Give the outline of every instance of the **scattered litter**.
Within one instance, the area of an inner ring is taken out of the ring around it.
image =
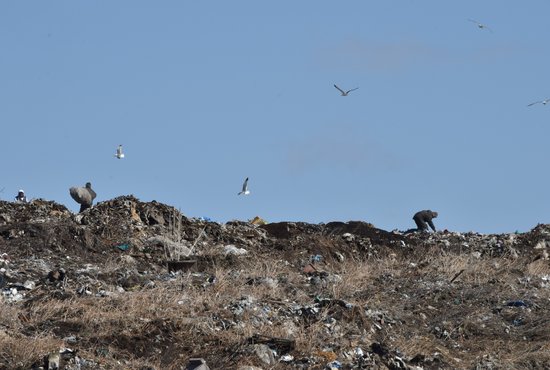
[[[191,358],[190,360],[189,358],[186,368],[186,370],[210,370],[210,369],[203,358]]]
[[[349,242],[351,242],[355,240],[355,236],[353,234],[349,233],[344,233],[342,236],[342,238]]]
[[[44,349],[35,360],[38,367],[47,368],[45,360],[60,345],[74,346],[101,364],[80,357],[66,349],[59,351],[61,367],[73,370],[91,368],[129,368],[143,358],[142,370],[154,369],[146,358],[158,358],[170,345],[178,351],[164,359],[166,368],[187,366],[188,358],[202,356],[215,368],[255,369],[283,367],[291,369],[350,369],[381,368],[401,369],[462,368],[469,365],[500,365],[479,352],[473,360],[466,349],[495,340],[524,352],[524,342],[544,348],[547,296],[550,280],[544,255],[550,235],[550,225],[540,225],[526,234],[488,235],[447,231],[431,235],[390,233],[363,222],[339,222],[315,225],[297,222],[263,223],[236,221],[220,224],[185,218],[173,208],[157,202],[142,203],[129,195],[97,204],[77,217],[51,202],[38,202],[15,206],[0,201],[0,304],[4,304],[6,313],[2,333],[8,340],[38,337],[45,330],[54,334],[58,342],[38,344]],[[150,307],[138,307],[139,317],[127,317],[129,303],[154,304]],[[486,267],[487,280],[474,279],[466,272]],[[101,329],[118,323],[126,329],[112,334]],[[522,258],[509,276],[507,267],[515,255]],[[5,356],[7,346],[0,360],[0,367],[9,368],[13,360]],[[404,336],[411,341],[426,341],[426,346],[405,346]],[[544,367],[538,360],[541,350],[532,354],[533,368]],[[80,313],[93,316],[94,320],[78,321]],[[97,330],[81,330],[90,321]],[[59,315],[39,315],[54,310]]]
[[[192,250],[186,246],[182,243],[174,241],[167,237],[163,236],[154,236],[147,239],[145,244],[150,247],[160,246],[164,247],[164,250],[171,260],[178,260],[183,257],[187,257],[192,254]]]
[[[248,221],[252,224],[255,225],[265,225],[268,223],[265,220],[258,216],[255,216],[252,220]]]
[[[224,254],[227,255],[244,255],[248,253],[249,252],[245,249],[236,247],[233,245],[228,245],[224,246]]]
[[[197,265],[197,260],[195,259],[183,259],[185,260],[173,261],[167,261],[167,267],[169,272],[183,271],[185,272],[192,271],[196,271]]]
[[[130,247],[129,244],[125,243],[127,244],[125,244],[118,245],[115,247],[122,251],[127,251],[129,248]]]
[[[520,326],[524,323],[524,319],[522,318],[518,318],[513,320],[513,325],[516,326]]]
[[[331,361],[333,362],[329,362],[326,366],[326,369],[331,370],[337,370],[342,369],[342,364],[338,361]]]
[[[267,345],[263,344],[255,344],[254,347],[254,351],[256,355],[264,364],[269,365],[273,365],[277,362],[274,355],[273,351]]]
[[[296,344],[295,340],[291,339],[282,338],[262,335],[260,334],[255,334],[248,340],[250,344],[264,344],[275,350],[279,353],[286,353],[291,351],[295,349]],[[292,361],[288,359],[293,357],[289,355],[286,358],[285,362]]]
[[[518,300],[514,301],[510,301],[505,305],[512,307],[527,307],[529,306],[525,301],[521,300]]]
[[[333,252],[339,262],[344,262],[344,258],[345,259],[343,254],[337,251]]]
[[[294,359],[295,358],[291,355],[288,354],[281,356],[280,361],[283,362],[292,362]]]
[[[314,263],[319,262],[323,259],[323,256],[318,254],[317,255],[313,255],[310,257],[310,261]]]

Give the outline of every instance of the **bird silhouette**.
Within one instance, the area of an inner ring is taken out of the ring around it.
[[[492,29],[491,29],[487,26],[477,21],[472,19],[467,19],[471,22],[476,24],[479,29],[486,29],[490,31],[491,32],[493,32]]]
[[[342,97],[343,96],[348,96],[349,93],[353,91],[359,89],[357,88],[359,87],[355,88],[345,91],[340,88],[335,84],[334,83],[334,87],[338,90],[340,91]]]
[[[530,106],[540,103],[544,105],[548,104],[550,102],[550,98],[549,98],[539,101],[534,102],[527,105],[528,106]]]
[[[248,189],[248,182],[249,178],[247,177],[244,182],[242,186],[242,191],[237,194],[239,195],[243,194],[246,195],[250,194],[250,191]]]
[[[119,145],[116,151],[116,154],[114,155],[116,158],[121,159],[125,157],[125,156],[122,150],[122,145]]]

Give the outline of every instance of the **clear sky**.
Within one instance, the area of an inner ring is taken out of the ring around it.
[[[144,201],[156,200],[179,208],[188,217],[208,217],[219,222],[250,219],[257,215],[269,221],[318,222],[364,220],[386,230],[413,228],[412,214],[428,208],[440,212],[434,224],[441,229],[490,233],[527,231],[539,223],[550,223],[549,184],[550,105],[526,105],[550,97],[550,4],[549,0],[517,1],[506,0],[418,1],[407,0],[193,1],[83,1],[3,1],[0,5],[0,109],[2,174],[0,178],[0,199],[11,200],[22,187],[30,198],[52,199],[78,212],[78,206],[70,197],[68,188],[91,181],[99,202],[130,193]],[[248,175],[251,194],[245,197],[236,195]],[[118,144],[123,144],[126,156],[122,161],[113,157]],[[348,89],[360,87],[344,98],[332,85]],[[477,20],[491,29],[481,29],[467,19]]]

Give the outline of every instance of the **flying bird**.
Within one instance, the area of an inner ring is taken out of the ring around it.
[[[248,182],[249,178],[247,177],[244,182],[242,186],[242,191],[237,194],[239,195],[243,194],[246,195],[250,194],[250,191],[248,189]]]
[[[548,104],[550,102],[550,98],[548,98],[541,101],[537,101],[529,104],[526,106],[531,106],[536,104],[541,103],[544,105]]]
[[[116,151],[116,154],[114,155],[116,158],[121,159],[125,157],[125,156],[122,150],[122,145],[119,145]]]
[[[479,29],[486,29],[490,31],[491,32],[493,32],[490,28],[483,24],[477,21],[472,19],[467,19],[471,22],[475,23]]]
[[[334,83],[334,87],[341,92],[341,96],[348,96],[349,93],[353,91],[358,89],[359,88],[355,88],[345,91],[340,88],[335,84]]]

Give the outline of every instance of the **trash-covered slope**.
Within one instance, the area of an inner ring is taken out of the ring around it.
[[[433,369],[550,368],[550,264],[548,257],[550,225],[538,225],[528,233],[495,235],[446,232],[407,235],[381,230],[366,222],[334,222],[316,225],[294,222],[256,224],[240,221],[223,224],[185,217],[173,207],[156,202],[142,202],[130,195],[100,203],[80,214],[73,214],[62,205],[40,199],[28,204],[0,202],[0,349],[0,369],[49,368],[59,359],[61,369],[180,369],[193,368],[191,358],[201,358],[210,369]]]

